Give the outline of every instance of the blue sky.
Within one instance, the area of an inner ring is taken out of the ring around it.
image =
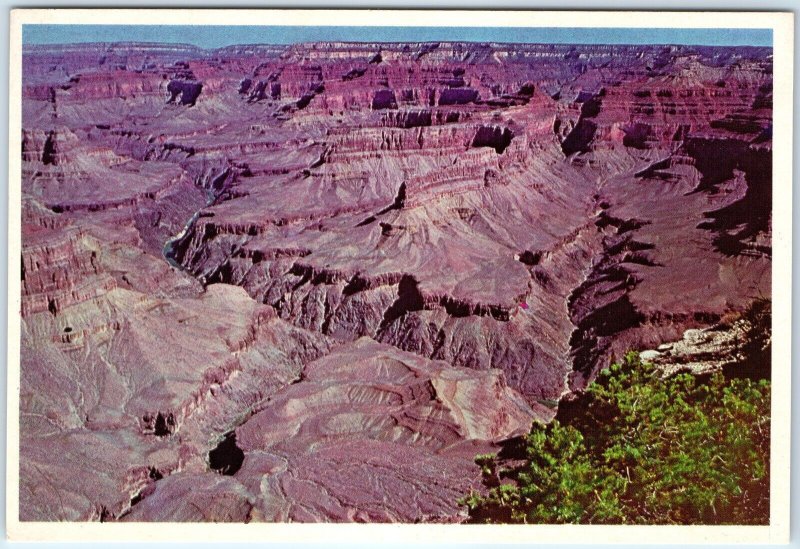
[[[45,44],[128,41],[187,43],[206,48],[213,48],[236,44],[288,44],[300,42],[327,41],[388,42],[440,41],[601,44],[650,44],[739,45],[772,46],[772,33],[771,29],[698,29],[576,28],[406,27],[284,26],[192,26],[170,25],[23,25],[23,40],[24,44]]]

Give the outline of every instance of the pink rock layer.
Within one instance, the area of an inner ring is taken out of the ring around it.
[[[209,51],[187,46],[140,44],[27,47],[23,54],[22,202],[22,329],[20,515],[23,520],[267,521],[463,521],[457,499],[480,482],[473,455],[494,450],[554,415],[560,398],[582,388],[608,360],[630,348],[654,346],[770,294],[772,55],[764,48],[470,44],[315,44],[288,46],[238,46]]]

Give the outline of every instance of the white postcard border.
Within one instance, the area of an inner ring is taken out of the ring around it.
[[[9,98],[9,189],[7,403],[6,527],[8,539],[15,541],[252,541],[325,543],[346,542],[472,543],[695,543],[736,544],[785,543],[789,542],[791,374],[792,158],[793,13],[773,12],[545,11],[446,11],[446,17],[435,17],[431,10],[361,10],[73,9],[19,9],[11,11]],[[134,524],[113,523],[19,522],[19,476],[20,303],[21,211],[21,72],[22,28],[24,24],[135,24],[315,26],[457,26],[466,27],[749,28],[772,29],[774,58],[773,127],[773,345],[771,455],[771,522],[769,526],[594,526],[572,525],[401,525],[375,524],[208,524],[160,523]]]

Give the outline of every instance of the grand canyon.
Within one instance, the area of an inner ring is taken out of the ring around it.
[[[23,49],[20,445],[20,519],[26,521],[261,521],[464,522],[467,513],[457,500],[482,483],[474,458],[530,431],[532,422],[547,422],[606,365],[629,350],[654,349],[713,325],[771,293],[772,121],[772,49],[760,47],[463,43],[316,43],[212,48],[156,43],[28,45]]]

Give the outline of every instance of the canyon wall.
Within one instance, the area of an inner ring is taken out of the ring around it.
[[[464,521],[456,499],[481,483],[473,457],[555,415],[559,400],[584,387],[601,367],[630,348],[654,347],[771,294],[772,56],[769,49],[660,46],[590,46],[456,43],[380,44],[318,43],[287,46],[237,46],[214,50],[159,44],[104,44],[26,47],[23,53],[22,210],[21,516],[22,520],[415,521]]]

